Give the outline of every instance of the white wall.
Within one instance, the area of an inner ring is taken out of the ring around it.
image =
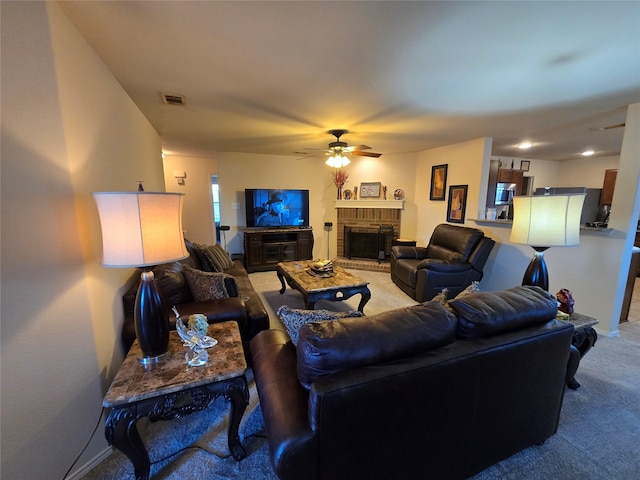
[[[101,414],[103,395],[122,359],[119,340],[122,317],[120,289],[132,270],[107,269],[100,266],[100,227],[90,191],[134,190],[139,178],[151,189],[163,190],[160,144],[158,135],[54,2],[1,2],[2,85],[2,198],[1,366],[2,478],[61,479],[90,439]],[[82,465],[107,448],[103,427],[99,429],[78,465]]]
[[[596,157],[598,158],[589,157],[559,162],[557,185],[553,186],[583,186],[589,188],[602,188],[604,179],[605,170],[610,169],[617,169],[619,165],[619,156],[611,156],[607,157]]]
[[[183,228],[185,235],[190,241],[209,245],[215,243],[215,228],[213,218],[213,210],[211,184],[211,177],[216,173],[217,165],[215,158],[205,157],[190,157],[171,155],[164,156],[165,187],[167,192],[185,193],[183,212]],[[179,185],[173,173],[175,171],[186,172],[187,176],[184,181],[184,185]]]

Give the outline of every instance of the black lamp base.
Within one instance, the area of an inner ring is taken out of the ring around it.
[[[134,311],[134,325],[137,338],[141,349],[140,362],[146,364],[156,362],[168,355],[169,335],[169,322],[167,309],[157,289],[153,273],[150,268],[142,271],[140,285],[137,293]]]
[[[535,251],[534,256],[528,266],[523,278],[522,285],[539,286],[547,292],[549,288],[548,273],[543,252],[549,247],[532,247]]]

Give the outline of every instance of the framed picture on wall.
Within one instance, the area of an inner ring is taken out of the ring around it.
[[[456,223],[464,223],[466,206],[468,185],[456,185],[449,188],[448,206],[447,213],[447,222]]]
[[[445,200],[446,185],[448,164],[441,165],[432,166],[431,180],[430,191],[430,200],[441,201]]]
[[[526,172],[528,172],[530,167],[530,161],[526,160],[522,160],[520,166],[520,170]]]

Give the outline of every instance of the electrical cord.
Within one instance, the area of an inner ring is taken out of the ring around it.
[[[215,456],[221,459],[225,459],[231,457],[231,454],[227,454],[225,455],[198,445],[191,445],[182,448],[169,454],[162,458],[155,461],[151,462],[151,465],[157,464],[165,461],[177,455],[190,449],[200,450],[204,452]],[[247,440],[251,438],[268,438],[263,434],[254,433],[247,436],[242,443],[243,448],[245,448]]]
[[[100,414],[97,422],[88,440],[85,445],[81,451],[77,456],[71,465],[62,478],[66,479],[70,472],[87,449],[99,427],[105,411],[105,408],[103,407]]]
[[[231,454],[224,455],[197,445],[189,445],[191,446],[184,447],[174,452],[169,454],[162,458],[152,462],[151,465],[157,464],[165,461],[181,453],[191,449],[196,449],[215,456],[221,459],[225,459],[231,457]],[[96,432],[101,423],[101,420],[106,408],[102,408],[99,418],[87,442],[62,478],[63,480],[66,479],[70,472],[88,447]],[[267,438],[266,435],[257,433],[247,435],[242,443],[243,449],[246,445],[246,441],[251,438]]]

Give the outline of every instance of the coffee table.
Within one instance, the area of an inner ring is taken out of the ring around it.
[[[150,471],[150,462],[148,453],[140,437],[136,424],[138,419],[148,417],[150,421],[169,420],[183,417],[206,408],[217,397],[222,396],[231,403],[228,433],[228,444],[232,456],[239,461],[246,455],[238,434],[239,425],[249,399],[248,389],[245,374],[247,367],[237,322],[232,321],[209,325],[208,335],[218,340],[218,344],[208,350],[209,359],[206,365],[194,367],[188,366],[184,356],[189,348],[182,345],[182,341],[176,331],[170,332],[170,356],[157,363],[144,365],[138,360],[139,346],[136,339],[103,400],[103,406],[112,409],[106,421],[105,434],[108,442],[126,455],[134,465],[136,480],[148,480]]]
[[[356,294],[361,294],[361,300],[358,306],[358,311],[363,312],[364,307],[371,297],[371,293],[368,287],[368,282],[338,266],[334,266],[334,276],[324,277],[313,273],[309,267],[312,261],[295,261],[291,262],[278,262],[276,271],[282,285],[280,294],[284,294],[287,284],[293,289],[297,290],[303,295],[306,309],[313,309],[317,300],[340,301],[345,300]]]

